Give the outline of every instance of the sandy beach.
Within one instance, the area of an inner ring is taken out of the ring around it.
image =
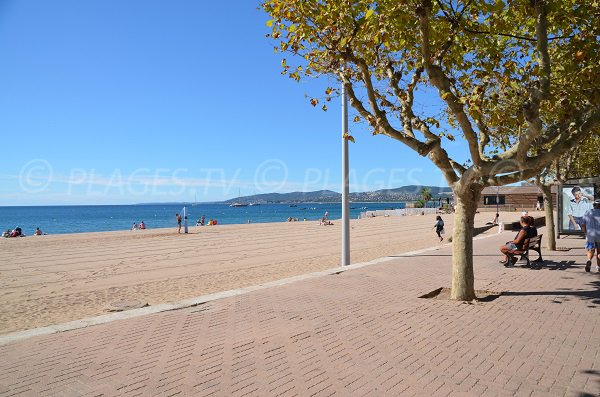
[[[191,227],[189,234],[178,235],[175,228],[153,230],[38,236],[0,240],[0,334],[54,324],[106,313],[109,303],[121,300],[135,300],[154,305],[257,284],[336,267],[340,260],[340,221],[331,226],[322,226],[314,222],[301,222],[234,225],[223,225],[212,227]],[[433,229],[435,215],[424,216],[381,217],[351,221],[351,261],[355,263],[438,245],[438,240]],[[475,226],[482,226],[492,218],[492,213],[481,213],[476,216]],[[453,227],[453,215],[444,215],[448,237]],[[501,220],[518,220],[519,213],[501,214]],[[495,228],[487,233],[497,233]]]

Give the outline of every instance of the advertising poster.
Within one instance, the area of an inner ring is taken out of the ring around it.
[[[559,218],[559,234],[579,234],[583,233],[581,227],[583,216],[587,210],[592,208],[595,195],[594,185],[561,185],[559,192],[559,206],[558,210]]]

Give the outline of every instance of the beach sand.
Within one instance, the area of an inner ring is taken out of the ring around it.
[[[151,230],[38,236],[0,240],[0,334],[60,323],[106,313],[109,303],[121,300],[134,300],[154,305],[257,284],[336,267],[340,262],[341,221],[337,220],[333,226],[320,226],[316,221],[304,222],[207,226],[190,228],[190,234],[177,234],[176,228]],[[351,262],[356,263],[438,245],[437,237],[432,229],[435,215],[426,216],[380,217],[351,221]],[[493,213],[477,214],[475,225],[480,227],[492,219]],[[446,238],[451,234],[454,215],[443,215],[446,226]],[[519,213],[501,214],[501,221],[516,221]],[[487,233],[498,232],[496,227]]]

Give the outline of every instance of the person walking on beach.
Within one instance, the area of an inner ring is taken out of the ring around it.
[[[441,243],[443,240],[443,236],[442,238],[441,234],[444,233],[444,222],[441,217],[440,215],[436,216],[436,222],[434,226],[434,227],[436,230],[437,235],[439,238]]]
[[[586,237],[587,262],[586,261],[585,271],[590,273],[593,256],[596,254],[596,271],[600,273],[600,199],[596,199],[593,204],[593,208],[587,211],[584,215],[581,225]]]
[[[181,233],[182,219],[178,212],[177,214],[176,212],[176,219],[178,226],[178,234],[180,234]]]

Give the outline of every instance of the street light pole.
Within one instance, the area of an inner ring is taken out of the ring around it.
[[[348,135],[348,109],[346,89],[343,80],[342,82],[342,241],[341,266],[346,266],[350,265],[350,251],[349,200],[349,168]]]
[[[499,213],[499,186],[497,186],[497,193],[496,197],[497,209],[496,213]]]

